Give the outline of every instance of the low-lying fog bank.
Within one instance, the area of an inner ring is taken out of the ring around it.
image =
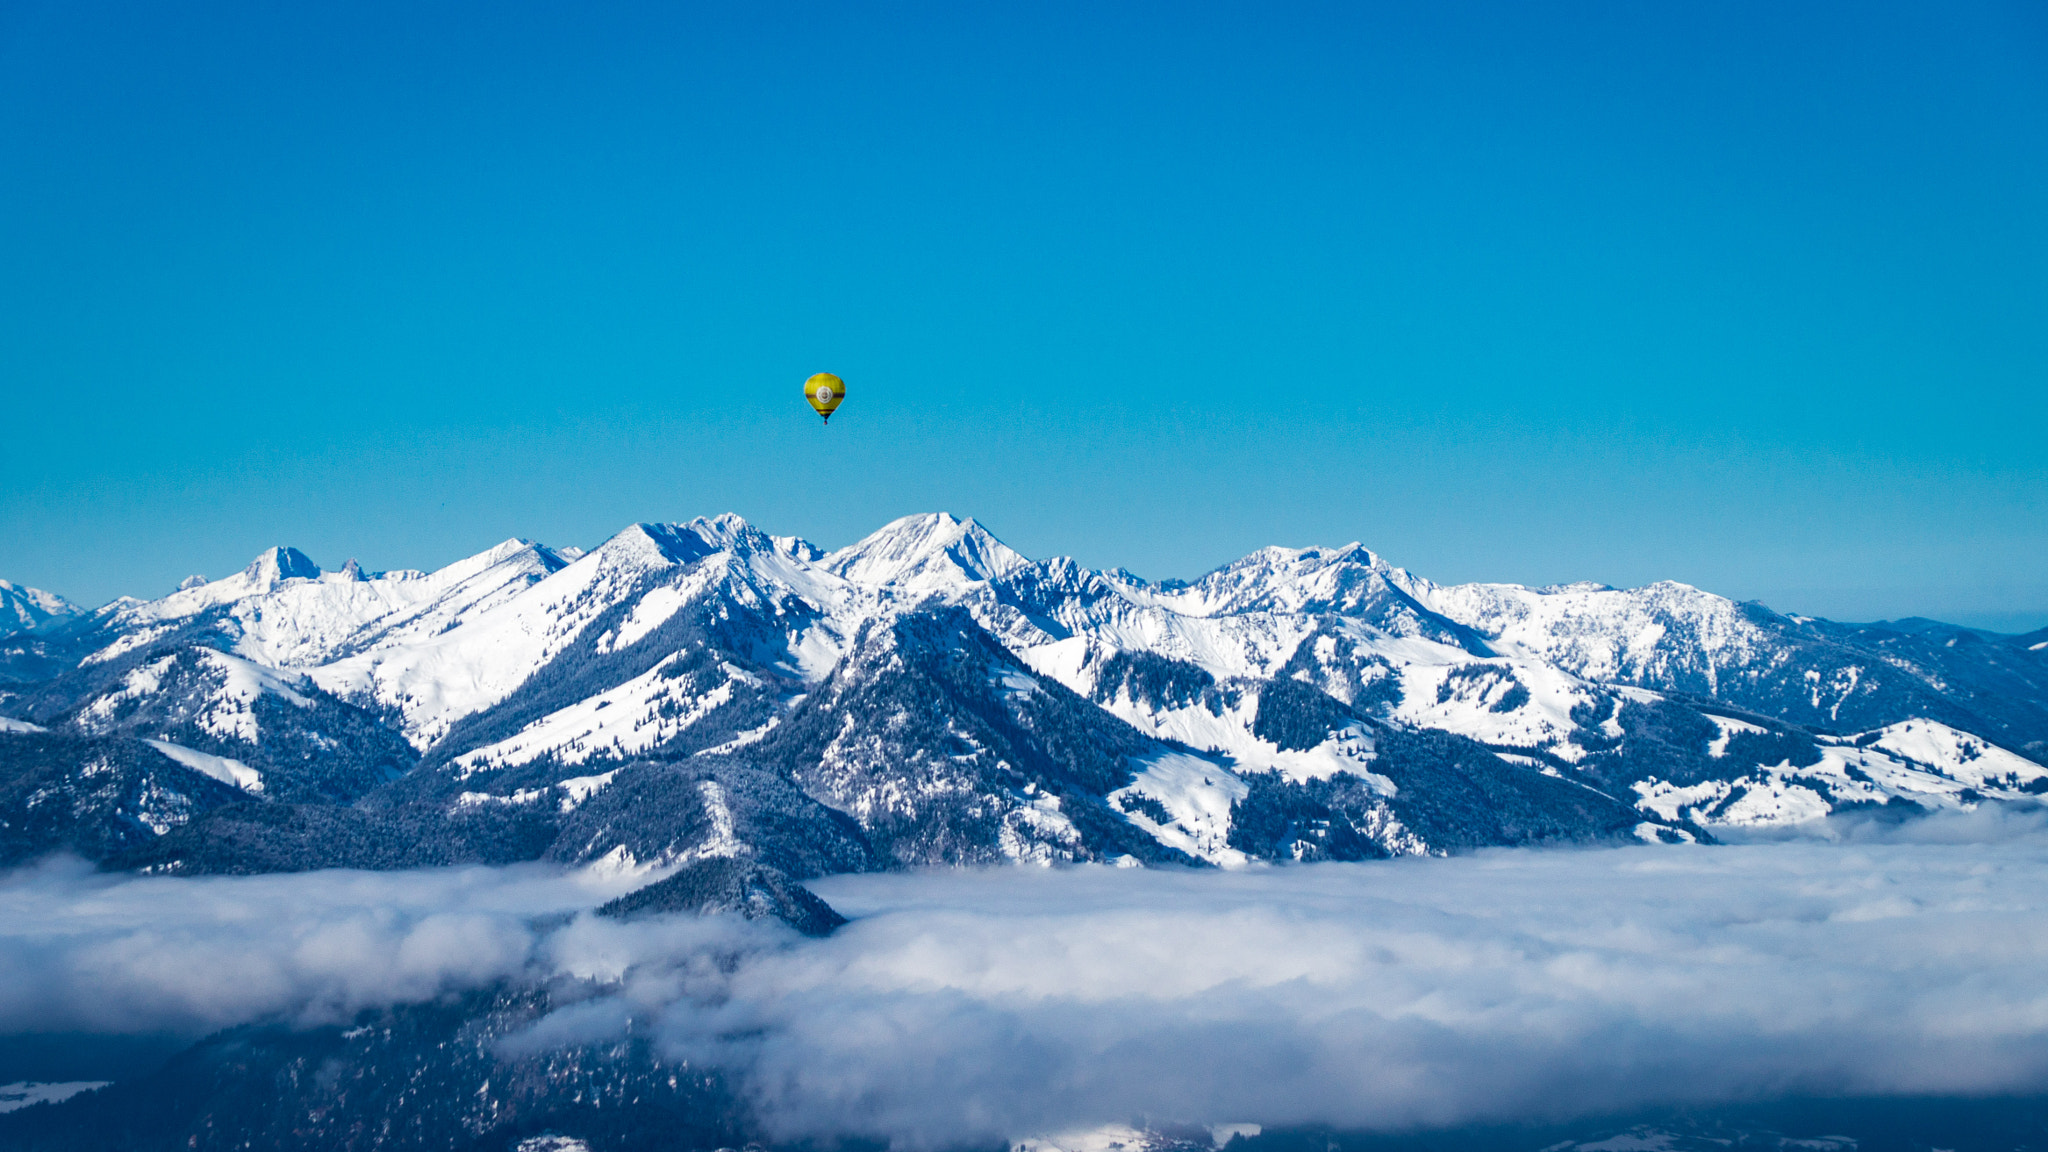
[[[670,917],[623,923],[580,914],[632,884],[532,867],[187,879],[105,876],[62,862],[0,876],[0,1033],[194,1033],[254,1019],[344,1023],[358,1010],[511,979],[593,980],[602,990],[506,1042],[517,1051],[651,1034],[670,1057],[720,1069],[750,1098],[771,1137],[861,1133],[931,1147],[1065,1131],[1133,1119],[1375,1128],[1557,1118],[1650,1104],[1798,1095],[2028,1093],[2048,1088],[2048,831],[2039,812],[1983,811],[1897,827],[1837,826],[1832,840],[1576,851],[1495,851],[1459,858],[1217,872],[1089,868],[830,877],[811,886],[853,921],[825,940],[806,940],[774,923]]]

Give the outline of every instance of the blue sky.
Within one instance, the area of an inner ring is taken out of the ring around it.
[[[1022,551],[1185,578],[1263,544],[1361,541],[1432,579],[1638,583],[1669,577],[1783,609],[1855,619],[1920,613],[2012,629],[2048,623],[2048,24],[2038,5],[1173,5],[316,3],[137,5],[13,0],[0,15],[0,575],[89,601],[162,593],[187,572],[225,574],[271,543],[294,543],[328,566],[432,567],[514,535],[586,547],[630,522],[731,511],[836,546],[914,510],[973,514]],[[852,396],[828,429],[800,402],[800,380],[819,369],[846,376]]]

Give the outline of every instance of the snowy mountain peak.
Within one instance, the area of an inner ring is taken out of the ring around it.
[[[699,515],[682,526],[710,543],[722,546],[731,544],[756,531],[750,523],[736,513],[726,512],[707,517]]]
[[[1308,571],[1346,564],[1375,568],[1386,566],[1380,558],[1357,541],[1336,547],[1316,546],[1297,548],[1270,546],[1258,550],[1225,567],[1223,571],[1238,569],[1266,569]]]
[[[602,568],[635,571],[648,571],[688,564],[720,550],[687,526],[661,523],[639,523],[631,526],[607,540],[585,557]]]
[[[77,615],[83,610],[60,595],[0,579],[0,633],[33,627],[52,619]]]
[[[1276,546],[1261,548],[1208,574],[1195,582],[1194,586],[1206,585],[1217,586],[1254,582],[1293,581],[1340,569],[1367,570],[1389,578],[1412,579],[1405,571],[1392,566],[1360,543],[1353,542],[1339,547],[1315,546],[1297,548]]]
[[[878,586],[893,586],[915,592],[939,591],[1006,575],[1030,565],[1026,558],[1002,543],[971,518],[962,520],[944,512],[904,516],[853,545],[824,556],[823,568],[854,583]]]
[[[531,550],[539,549],[545,551],[544,547],[524,538],[515,537],[506,539],[482,554],[482,559],[488,564],[498,563]]]
[[[559,570],[581,554],[568,555],[532,541],[521,538],[510,538],[480,553],[454,562],[432,573],[433,582],[443,587],[453,587],[501,565],[543,575]],[[429,575],[418,570],[403,569],[369,574],[370,579],[398,581],[426,579]]]
[[[258,555],[243,572],[253,587],[265,590],[272,589],[289,579],[317,579],[321,574],[321,569],[298,549],[286,546],[275,546]]]
[[[813,564],[823,559],[826,554],[825,550],[803,538],[795,536],[773,536],[769,538],[778,552],[793,559]]]
[[[1328,611],[1353,612],[1366,603],[1407,596],[1416,579],[1355,542],[1338,547],[1321,546],[1298,548],[1271,546],[1253,552],[1186,585],[1166,583],[1157,586],[1156,599],[1177,611],[1204,616],[1252,611]]]
[[[1413,591],[1431,609],[1512,650],[1592,680],[1640,680],[1713,695],[1724,670],[1762,659],[1776,641],[1734,601],[1673,581],[1662,581],[1630,590],[1588,582],[1539,588],[1507,584],[1424,585]]]
[[[697,517],[680,527],[697,536],[714,549],[739,554],[766,552],[788,553],[777,542],[737,514],[728,512],[709,517]]]

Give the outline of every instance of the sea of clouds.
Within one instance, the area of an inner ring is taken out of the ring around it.
[[[854,921],[823,941],[727,917],[614,922],[580,914],[628,884],[536,867],[195,879],[109,877],[57,863],[0,877],[0,1030],[196,1031],[267,1017],[317,1025],[362,1009],[505,979],[586,978],[606,988],[507,1042],[513,1053],[651,1031],[670,1056],[725,1069],[777,1136],[871,1133],[911,1147],[1011,1138],[1133,1119],[1377,1127],[1563,1117],[1642,1104],[1820,1094],[2048,1091],[2048,831],[2040,812],[1985,811],[1894,826],[1838,824],[1824,841],[1563,851],[1493,851],[1457,858],[1222,871],[1018,869],[828,878],[813,887]]]

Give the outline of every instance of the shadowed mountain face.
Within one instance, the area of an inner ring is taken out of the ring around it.
[[[1241,862],[1250,859],[1355,859],[1502,844],[1698,839],[1862,808],[1914,812],[2048,792],[2048,642],[1918,621],[1856,626],[1783,616],[1686,587],[1434,585],[1359,547],[1261,550],[1198,581],[1162,583],[1019,556],[970,519],[907,517],[836,553],[763,533],[734,516],[631,527],[587,554],[514,540],[433,573],[324,571],[295,549],[271,549],[234,576],[88,612],[13,585],[0,700],[0,860],[71,850],[115,866],[236,872],[546,858],[639,870],[744,858],[795,877],[908,866],[1015,861]]]

